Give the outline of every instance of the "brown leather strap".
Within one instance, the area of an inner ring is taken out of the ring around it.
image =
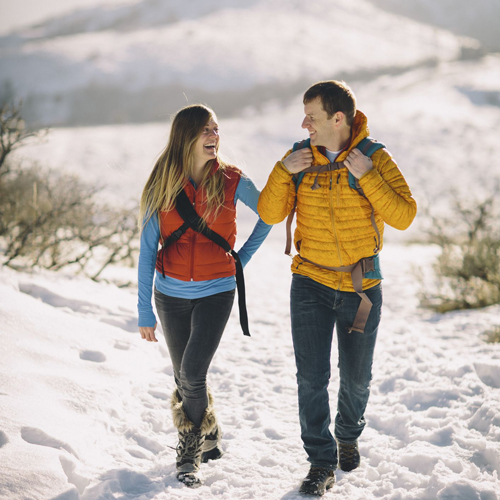
[[[361,301],[352,326],[349,330],[349,333],[355,331],[363,333],[372,307],[372,303],[368,296],[363,292],[362,283],[363,278],[366,273],[374,270],[374,261],[373,257],[365,258],[350,266],[341,266],[337,267],[320,265],[301,256],[302,260],[321,268],[338,272],[350,272],[354,289],[361,299]]]
[[[362,260],[355,265],[351,275],[354,289],[361,299],[353,324],[349,330],[349,333],[356,331],[363,334],[372,306],[372,302],[363,291],[362,286],[362,281],[364,274]]]
[[[316,172],[320,173],[330,171],[338,170],[344,168],[344,162],[332,162],[334,163],[329,163],[325,165],[315,165],[311,166],[306,169],[305,169],[300,172],[307,173],[312,173]]]

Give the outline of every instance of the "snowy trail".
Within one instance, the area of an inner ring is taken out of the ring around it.
[[[289,328],[289,261],[282,253],[280,226],[247,268],[246,279],[252,338],[242,336],[235,307],[208,376],[215,395],[218,415],[223,427],[225,455],[221,460],[202,466],[206,484],[198,490],[189,490],[176,481],[174,464],[176,436],[170,417],[169,398],[173,388],[172,368],[163,340],[154,345],[143,342],[131,327],[135,313],[134,292],[59,274],[27,275],[1,269],[0,316],[2,320],[1,375],[0,460],[3,477],[0,481],[0,499],[104,500],[118,498],[134,500],[157,499],[299,499],[297,488],[308,467],[299,437],[294,363]],[[360,442],[362,467],[350,473],[337,472],[337,484],[324,498],[375,499],[433,499],[498,500],[500,464],[500,346],[482,343],[480,333],[499,320],[500,307],[439,316],[418,310],[416,288],[410,287],[404,271],[415,261],[425,264],[435,252],[432,248],[387,245],[383,252],[385,305],[375,360],[372,394],[366,417],[368,424]],[[331,405],[334,410],[339,375],[334,367],[330,389]]]

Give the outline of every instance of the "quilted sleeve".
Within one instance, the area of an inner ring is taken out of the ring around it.
[[[292,178],[292,174],[287,170],[282,161],[278,161],[274,167],[265,186],[260,195],[257,208],[260,216],[265,223],[270,224],[276,224],[284,220],[288,215],[294,206],[296,194],[295,189],[295,185]]]
[[[417,206],[407,183],[396,163],[388,152],[384,149],[376,152],[372,158],[374,168],[361,177],[359,182],[366,196],[378,214],[383,218],[384,222],[397,229],[404,230],[410,226],[417,212]]]

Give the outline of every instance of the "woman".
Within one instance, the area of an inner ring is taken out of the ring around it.
[[[193,105],[181,109],[174,118],[168,143],[155,165],[142,194],[139,218],[142,231],[139,264],[139,330],[143,339],[155,342],[156,317],[153,312],[151,301],[153,278],[155,283],[154,297],[157,310],[172,361],[176,386],[172,399],[173,419],[179,434],[176,462],[179,480],[189,486],[201,486],[201,480],[198,474],[200,463],[219,458],[222,454],[220,443],[221,432],[214,415],[212,395],[207,391],[206,378],[209,366],[218,346],[231,311],[235,294],[235,258],[203,234],[190,228],[178,231],[185,224],[176,208],[176,199],[183,190],[205,225],[223,237],[233,249],[236,235],[236,203],[239,199],[257,214],[258,191],[250,179],[243,176],[240,170],[222,161],[219,156],[219,131],[215,112],[202,105]],[[263,242],[271,228],[259,219],[252,234],[236,255],[244,266]],[[159,241],[163,247],[158,251]],[[173,238],[181,232],[179,239]]]

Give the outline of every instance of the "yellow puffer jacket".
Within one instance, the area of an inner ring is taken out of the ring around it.
[[[297,225],[294,236],[295,249],[301,253],[293,258],[292,272],[308,276],[326,286],[344,291],[354,291],[350,274],[323,269],[305,261],[301,257],[323,266],[336,267],[352,265],[363,258],[373,256],[376,245],[376,233],[371,222],[371,203],[375,212],[375,220],[381,236],[380,250],[383,244],[384,223],[401,230],[408,228],[416,214],[417,207],[410,190],[397,165],[386,149],[380,149],[371,156],[374,168],[359,178],[359,183],[369,201],[348,185],[348,168],[320,173],[318,177],[320,189],[310,190],[318,173],[305,173],[297,192],[291,174],[281,161],[276,164],[259,198],[258,213],[266,224],[275,224],[284,220],[293,208],[297,196],[296,219]],[[349,153],[369,132],[365,115],[357,111],[352,127],[351,142],[336,160],[343,161]],[[312,145],[313,165],[324,165],[330,162]],[[368,289],[379,283],[377,279],[363,279],[363,289]],[[290,154],[290,149],[283,159]]]

